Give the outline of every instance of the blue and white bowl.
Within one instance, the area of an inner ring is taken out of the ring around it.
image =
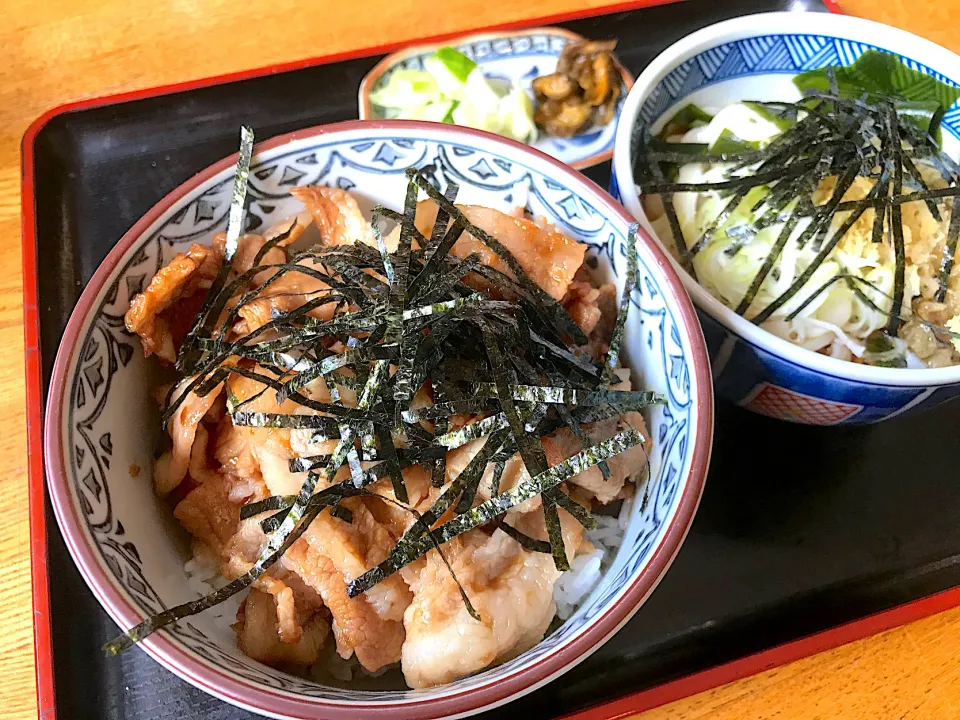
[[[711,448],[713,411],[708,359],[695,311],[664,251],[644,234],[639,239],[640,276],[628,325],[625,359],[641,385],[664,395],[667,404],[651,408],[646,420],[653,436],[646,503],[634,502],[623,545],[599,585],[561,627],[528,652],[497,667],[431,690],[392,692],[348,690],[320,685],[257,663],[239,651],[233,633],[209,611],[149,637],[141,647],[167,668],[204,690],[258,713],[281,718],[459,717],[499,705],[560,675],[597,648],[626,622],[658,583],[685,537],[701,495]],[[45,460],[51,501],[69,549],[93,592],[118,624],[126,628],[166,607],[197,598],[184,569],[186,545],[165,503],[155,498],[150,472],[159,434],[151,359],[144,359],[138,342],[124,331],[122,317],[131,299],[160,267],[192,243],[207,243],[226,226],[236,159],[233,155],[202,172],[162,200],[122,237],[87,285],[65,331],[53,373],[45,421]],[[250,223],[257,228],[287,218],[303,208],[287,191],[295,185],[322,184],[350,189],[368,210],[377,202],[401,210],[406,182],[404,168],[418,166],[437,184],[459,183],[463,201],[507,208],[522,204],[573,238],[589,244],[600,276],[624,285],[626,245],[632,218],[594,183],[541,152],[487,133],[434,123],[385,121],[346,123],[300,131],[257,145],[249,177]]]
[[[655,131],[684,104],[691,103],[718,108],[743,99],[792,101],[801,98],[791,79],[803,70],[850,64],[869,48],[893,54],[913,68],[956,86],[960,80],[960,58],[943,48],[912,34],[877,23],[846,16],[791,12],[751,15],[713,25],[682,39],[660,54],[639,77],[622,110],[615,147],[611,193],[655,236],[634,188],[632,140],[648,129]],[[780,419],[818,425],[869,423],[935,406],[960,393],[960,366],[937,369],[895,369],[867,366],[832,358],[798,347],[754,325],[721,303],[674,263],[698,309],[713,366],[716,394],[751,410]],[[944,150],[956,157],[960,151],[960,107],[953,105],[943,119]]]
[[[561,28],[544,27],[533,29],[478,34],[439,44],[413,46],[387,56],[366,75],[359,86],[359,119],[385,119],[384,110],[370,103],[370,95],[388,81],[390,73],[397,69],[424,70],[423,61],[441,47],[451,45],[475,61],[487,77],[517,85],[532,96],[531,83],[536,77],[555,72],[561,51],[569,42],[584,39],[575,33]],[[584,132],[568,138],[541,134],[531,146],[577,169],[585,169],[612,158],[617,123],[616,116],[606,125],[589,128]],[[621,91],[618,112],[633,83],[630,72],[616,62],[621,78]]]

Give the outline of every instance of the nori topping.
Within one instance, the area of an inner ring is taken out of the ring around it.
[[[494,464],[493,474],[491,480],[491,495],[495,495],[499,494],[500,486],[503,473],[505,469],[505,460],[498,460]]]
[[[808,87],[805,99],[801,103],[748,102],[754,110],[777,122],[783,131],[764,148],[726,156],[703,148],[687,147],[649,137],[639,143],[635,180],[643,194],[660,194],[682,265],[691,270],[690,256],[699,254],[721,230],[731,242],[725,252],[732,257],[763,228],[780,223],[782,229],[735,310],[760,325],[803,289],[840,241],[866,210],[875,209],[872,241],[889,243],[895,258],[894,284],[886,331],[895,335],[900,325],[906,273],[902,204],[923,201],[935,220],[942,218],[946,199],[960,195],[960,167],[940,150],[937,138],[944,109],[928,102],[914,103],[876,91],[850,95],[852,74],[845,68],[821,71],[820,80]],[[731,197],[716,218],[696,238],[684,239],[671,204],[673,192],[732,191]],[[779,296],[751,314],[754,300],[788,243],[814,248],[816,256]],[[714,182],[684,183],[665,181],[661,164],[674,167],[693,162],[727,162],[726,178]],[[960,234],[959,214],[951,216],[941,261],[936,300],[945,299]],[[752,187],[768,188],[764,201],[754,206],[747,219],[731,222],[731,215]],[[863,200],[842,200],[857,177],[871,177],[875,184]],[[837,179],[827,203],[813,205],[813,191],[829,176]],[[840,277],[808,290],[800,306],[789,313],[790,320]],[[931,188],[921,170],[934,168],[949,187]],[[838,212],[850,213],[830,233]],[[810,221],[799,235],[795,231],[804,218]]]
[[[593,445],[582,426],[663,401],[652,392],[609,389],[619,357],[638,266],[633,226],[627,244],[628,277],[606,357],[599,364],[577,347],[588,340],[563,307],[534,283],[502,243],[469,222],[455,205],[456,185],[442,195],[418,172],[410,169],[403,214],[380,208],[373,220],[376,247],[316,245],[279,264],[261,264],[265,256],[293,233],[295,224],[261,247],[250,270],[239,274],[226,261],[178,358],[184,375],[169,395],[163,421],[167,422],[190,394],[208,395],[236,374],[256,384],[241,400],[227,387],[227,414],[235,426],[304,431],[311,442],[336,441],[328,454],[290,459],[289,472],[306,474],[298,494],[270,497],[242,506],[240,519],[257,517],[269,540],[251,571],[218,592],[151,617],[106,647],[116,653],[156,630],[214,605],[245,588],[267,571],[325,508],[345,523],[353,520],[344,499],[374,495],[409,511],[416,518],[384,563],[356,579],[348,586],[352,597],[432,548],[442,553],[441,544],[473,528],[493,522],[529,550],[551,552],[558,569],[569,567],[560,531],[560,509],[588,528],[596,525],[588,511],[557,486],[595,464],[607,474],[606,459],[644,441],[634,429]],[[275,310],[267,323],[236,338],[240,310],[291,271],[323,282],[324,287],[292,311]],[[548,542],[531,538],[502,522],[506,510],[541,494]],[[420,465],[442,491],[425,513],[409,506],[403,470],[413,465]],[[582,452],[550,468],[540,438],[566,426],[581,440]],[[450,252],[465,231],[487,246],[509,267],[512,277],[481,264],[476,254],[461,259]],[[414,219],[419,189],[439,204],[436,223],[428,239],[416,230]],[[447,483],[447,452],[477,439],[483,443],[465,468]],[[518,452],[531,478],[503,493],[499,490],[507,461]],[[378,222],[382,217],[401,222],[398,250],[387,251]],[[493,298],[464,282],[472,274],[483,276],[495,294]],[[371,492],[370,485],[389,479],[394,497]],[[478,495],[484,475],[492,476],[490,500]],[[451,430],[451,417],[473,415],[471,423]],[[457,583],[469,614],[480,619],[461,585]],[[350,478],[332,482],[343,465],[350,469]],[[309,314],[323,307],[326,320]],[[330,400],[316,398],[324,385]],[[252,288],[255,275],[269,278]],[[356,408],[346,401],[357,393]],[[238,168],[238,184],[247,171]]]

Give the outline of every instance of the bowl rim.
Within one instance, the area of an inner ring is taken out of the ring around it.
[[[643,104],[656,85],[680,64],[703,51],[734,40],[767,35],[809,34],[832,36],[879,47],[911,58],[922,57],[924,65],[960,84],[960,57],[942,46],[903,30],[872,21],[845,15],[797,12],[772,12],[747,15],[713,24],[682,38],[657,55],[638,77],[622,108],[614,146],[613,177],[619,188],[620,201],[650,235],[660,243],[634,191],[630,135]],[[752,323],[729,308],[691,277],[668,252],[671,261],[696,306],[730,331],[742,341],[800,367],[837,379],[883,387],[935,387],[960,383],[960,365],[940,368],[897,369],[865,365],[823,355],[794,344]],[[942,71],[942,67],[949,67],[953,77]],[[895,48],[908,47],[905,52]]]
[[[358,112],[360,120],[372,120],[372,105],[370,95],[377,81],[397,64],[413,56],[437,50],[443,47],[469,44],[484,41],[491,41],[538,34],[560,37],[573,41],[586,39],[582,35],[566,28],[551,26],[536,27],[499,31],[487,31],[459,36],[439,42],[416,43],[391,53],[380,60],[362,79],[358,89]],[[613,158],[616,135],[615,131],[613,145],[603,151],[571,161],[568,165],[577,170],[583,170]],[[613,53],[613,60],[628,94],[634,85],[634,76]],[[619,117],[615,117],[609,122],[616,123]],[[482,65],[483,60],[477,63]]]
[[[714,416],[712,383],[706,346],[693,305],[663,248],[642,229],[640,240],[662,273],[664,284],[672,290],[674,304],[689,345],[696,392],[694,398],[697,425],[691,452],[690,469],[671,524],[667,527],[642,572],[635,576],[619,599],[589,621],[583,631],[566,646],[529,665],[520,667],[505,679],[437,698],[429,697],[364,704],[296,696],[259,686],[209,665],[178,646],[164,631],[154,634],[141,643],[141,647],[163,666],[197,687],[232,704],[275,717],[292,718],[315,717],[319,708],[330,718],[355,718],[362,709],[365,717],[393,717],[400,710],[406,718],[458,717],[495,707],[551,681],[587,657],[622,627],[649,596],[673,561],[689,529],[702,494],[711,453]],[[44,423],[44,456],[51,503],[69,551],[87,583],[102,606],[121,627],[130,627],[143,617],[117,588],[97,557],[74,501],[64,458],[62,429],[68,377],[89,315],[107,281],[134,244],[155,221],[188,194],[214,176],[236,165],[236,152],[201,171],[162,198],[129,229],[105,257],[82,292],[64,331],[51,377]],[[523,144],[479,130],[425,121],[352,121],[311,127],[274,137],[257,144],[254,153],[263,153],[300,140],[352,131],[405,131],[452,142],[472,138],[503,146],[503,154],[532,154],[539,163],[546,163],[573,188],[628,225],[635,220],[594,182],[554,158]]]

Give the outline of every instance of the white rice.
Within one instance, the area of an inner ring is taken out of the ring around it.
[[[309,670],[310,676],[313,680],[326,684],[332,684],[331,679],[344,683],[353,683],[357,689],[377,689],[376,679],[394,671],[399,671],[399,663],[384,666],[375,671],[368,671],[361,665],[355,654],[345,660],[336,651],[336,643],[328,640],[321,649],[319,659]],[[364,688],[355,684],[363,682]]]
[[[198,597],[203,597],[228,584],[227,580],[220,575],[215,563],[211,557],[195,556],[184,564],[184,570],[187,576],[187,588]],[[232,625],[236,623],[237,613],[248,593],[245,589],[206,611],[204,616],[209,618],[217,629],[233,635]]]
[[[355,655],[349,659],[345,660],[337,654],[335,642],[325,642],[321,652],[321,656],[312,669],[316,675],[319,671],[328,673],[332,677],[343,682],[350,682],[355,674],[363,669]],[[323,681],[322,673],[317,679]]]
[[[571,569],[560,576],[554,587],[554,598],[557,608],[557,616],[562,620],[568,619],[599,583],[603,574],[613,563],[629,522],[632,500],[625,500],[618,517],[604,516],[595,516],[598,525],[597,529],[586,531],[585,536],[596,549],[577,555],[571,563]]]

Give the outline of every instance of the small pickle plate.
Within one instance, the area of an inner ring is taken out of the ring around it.
[[[517,85],[532,96],[531,84],[534,78],[555,72],[561,51],[570,42],[584,39],[580,35],[562,28],[543,27],[531,29],[471,35],[443,43],[412,46],[388,55],[366,75],[360,85],[358,99],[360,119],[381,119],[387,117],[385,110],[371,102],[370,95],[383,86],[392,72],[398,69],[424,70],[424,60],[441,47],[450,46],[467,55],[481,67],[486,77]],[[543,130],[531,146],[577,169],[584,169],[611,159],[618,116],[625,96],[633,84],[633,77],[619,61],[613,58],[621,77],[621,91],[614,119],[602,126],[591,126],[587,130],[572,137],[560,137],[543,134]]]

